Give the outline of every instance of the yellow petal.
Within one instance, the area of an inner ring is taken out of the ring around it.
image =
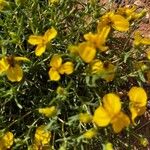
[[[29,36],[28,42],[33,45],[38,45],[43,43],[43,37],[41,36],[40,36],[33,35]]]
[[[23,72],[21,67],[17,64],[16,63],[14,67],[12,67],[12,66],[8,68],[8,70],[6,72],[7,77],[10,81],[14,82],[18,82],[22,80],[23,76]]]
[[[82,58],[84,62],[89,63],[93,60],[96,54],[96,49],[88,43],[84,42],[80,44],[79,47],[79,54],[81,58]]]
[[[68,75],[72,73],[74,70],[74,66],[72,62],[65,62],[64,65],[63,63],[59,69],[59,73],[61,74],[65,74],[64,73]]]
[[[150,38],[144,38],[141,40],[141,44],[148,45],[150,45]]]
[[[52,117],[56,115],[57,111],[56,107],[55,106],[51,106],[51,107],[40,108],[38,109],[39,113],[43,114],[47,117]]]
[[[99,38],[101,38],[103,45],[105,43],[107,38],[109,34],[111,29],[109,25],[108,25],[104,27],[99,31]]]
[[[56,54],[54,55],[53,55],[50,62],[50,66],[52,66],[54,68],[58,69],[62,64],[62,59],[60,55]]]
[[[114,132],[117,133],[121,132],[123,128],[128,127],[130,123],[130,120],[128,116],[122,112],[119,112],[111,122]]]
[[[4,72],[8,69],[9,65],[9,64],[6,58],[2,58],[0,61],[0,74]]]
[[[34,139],[35,137],[35,142],[40,143],[43,145],[49,144],[51,137],[51,132],[45,129],[46,127],[47,126],[43,125],[41,126],[36,129],[35,135]]]
[[[112,17],[111,15],[112,26],[115,30],[122,31],[128,31],[129,27],[129,23],[127,19],[126,19],[120,15],[113,15]]]
[[[103,62],[101,60],[97,59],[93,60],[90,64],[90,70],[92,74],[98,73],[99,72],[103,70]]]
[[[36,56],[40,56],[44,53],[46,49],[46,45],[44,44],[45,45],[41,44],[39,46],[38,44],[35,50],[35,54]]]
[[[58,71],[53,68],[52,67],[49,71],[49,77],[51,81],[59,81],[60,80],[60,76],[58,72]]]
[[[104,127],[108,125],[110,123],[111,119],[111,118],[107,111],[101,106],[100,106],[95,110],[93,118],[93,122],[97,124],[95,125],[101,126],[99,127]]]
[[[120,112],[121,108],[121,104],[119,96],[113,93],[108,93],[110,94],[106,94],[103,98],[103,104],[104,108],[107,112],[109,115],[109,117],[113,117]]]
[[[147,102],[147,95],[145,91],[142,87],[132,87],[128,93],[129,98],[131,102],[135,105],[136,103],[136,106],[141,107],[146,106]]]
[[[129,108],[130,109],[132,122],[135,124],[135,121],[134,121],[137,116],[143,115],[146,110],[146,109],[145,105],[144,107],[140,107],[134,106],[131,102]]]
[[[31,61],[26,57],[14,57],[14,60],[17,61]]]
[[[46,43],[50,41],[56,37],[57,33],[57,32],[53,26],[52,28],[47,30],[44,35],[45,44]]]

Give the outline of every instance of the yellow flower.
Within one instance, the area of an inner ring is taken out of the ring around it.
[[[100,18],[100,22],[98,24],[98,28],[97,26],[98,32],[100,32],[104,29],[102,28],[106,28],[105,31],[108,31],[106,32],[110,31],[110,29],[111,27],[115,29],[115,30],[122,31],[128,31],[129,27],[129,23],[127,19],[126,20],[123,16],[116,14],[113,13],[113,12],[109,12],[107,13]]]
[[[62,59],[60,55],[55,54],[55,56],[54,54],[50,62],[51,69],[50,67],[49,74],[50,80],[55,81],[61,80],[60,79],[60,74],[63,74],[61,75],[65,74],[69,75],[70,74],[74,71],[74,66],[72,62],[69,62],[69,61],[62,64]]]
[[[57,32],[52,26],[52,28],[47,30],[43,36],[41,36],[33,35],[29,36],[28,42],[33,45],[37,45],[36,50],[35,48],[35,52],[36,56],[40,56],[45,52],[46,48],[46,46],[48,43],[49,42],[56,37],[57,33]]]
[[[13,145],[14,137],[14,136],[12,132],[6,132],[2,138],[0,140],[0,146],[1,144],[0,148],[2,148],[2,150],[9,149],[11,149],[9,148]]]
[[[133,20],[138,19],[144,16],[146,12],[146,10],[144,9],[139,13],[137,13],[135,12],[137,8],[138,7],[133,6],[129,8],[127,7],[122,7],[118,8],[117,13],[118,14],[125,16],[127,19],[128,20]]]
[[[79,117],[80,122],[85,123],[90,123],[92,120],[92,116],[90,114],[86,113],[81,113],[80,112]]]
[[[129,109],[130,109],[132,117],[132,121],[134,124],[134,119],[138,116],[142,115],[146,110],[147,99],[147,95],[145,91],[142,87],[132,87],[128,93],[128,94],[130,101]]]
[[[34,138],[36,144],[37,142],[37,145],[43,145],[41,146],[45,145],[49,144],[49,143],[51,139],[51,132],[46,129],[45,130],[46,126],[44,125],[40,125],[42,126],[39,126],[36,130]]]
[[[97,132],[96,129],[92,128],[88,130],[83,134],[84,138],[89,139],[94,138],[92,137],[96,136]]]
[[[101,127],[104,127],[110,124],[111,122],[114,132],[116,133],[120,132],[123,128],[128,126],[130,124],[130,120],[129,120],[128,116],[121,111],[121,104],[120,99],[116,94],[110,93],[108,94],[106,94],[103,98],[103,106],[100,106],[95,110],[93,120],[96,124],[97,125]]]
[[[51,107],[40,108],[38,109],[39,113],[43,114],[47,117],[52,117],[56,115],[57,111],[56,107],[55,106],[51,106]]]
[[[28,61],[30,60],[25,57],[21,57],[7,56],[9,57],[5,57],[0,60],[0,74],[1,74],[5,73],[8,79],[13,82],[17,82],[21,81],[23,77],[23,73],[22,69],[18,63],[20,61]]]
[[[106,51],[108,48],[109,47],[105,46],[106,40],[110,31],[110,27],[107,31],[107,28],[104,27],[100,33],[94,34],[90,32],[84,35],[85,40],[90,43],[92,44],[90,45],[92,45],[96,48],[97,48],[102,51]]]
[[[150,45],[150,38],[146,38],[141,36],[140,32],[136,31],[134,34],[134,39],[133,43],[135,46],[139,46],[141,44],[146,45]]]
[[[113,147],[112,143],[108,142],[104,145],[104,150],[114,150]]]

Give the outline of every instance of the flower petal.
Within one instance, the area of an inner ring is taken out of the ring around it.
[[[93,60],[96,54],[96,49],[90,44],[86,42],[84,42],[80,44],[79,47],[79,54],[81,58],[82,58],[84,62],[89,63]]]
[[[100,106],[95,110],[93,118],[93,122],[95,122],[98,126],[102,127],[106,126],[110,123],[111,119],[110,115],[109,115],[105,109],[101,106]]]
[[[47,30],[44,35],[44,39],[46,43],[50,41],[54,38],[56,37],[57,33],[57,32],[53,26],[52,28]]]
[[[107,112],[111,118],[113,117],[120,112],[121,108],[121,104],[119,96],[113,93],[110,93],[106,94],[103,98],[103,104],[104,108]]]
[[[9,67],[7,71],[6,70],[6,74],[9,80],[13,82],[18,82],[22,80],[23,76],[23,72],[21,67],[17,64],[13,67]]]
[[[128,31],[129,27],[129,23],[127,19],[126,19],[120,15],[112,15],[111,18],[112,24],[113,22],[112,26],[115,30],[122,31]]]
[[[51,81],[59,81],[60,80],[60,76],[57,70],[53,68],[52,67],[49,71],[49,77]]]
[[[57,69],[62,65],[62,59],[60,55],[56,54],[54,55],[53,55],[50,62],[50,66]]]
[[[135,121],[134,121],[136,117],[141,115],[144,114],[145,110],[146,112],[146,107],[145,106],[143,107],[137,107],[132,104],[132,103],[130,103],[130,107],[129,107],[131,114],[132,117],[131,118],[133,123],[135,124]]]
[[[41,36],[32,35],[30,36],[29,37],[28,42],[33,45],[36,45],[44,43],[43,42],[43,37]]]
[[[122,112],[120,112],[111,122],[113,129],[115,133],[119,133],[124,127],[128,127],[130,123],[130,120],[128,116]]]
[[[40,56],[44,53],[46,49],[46,45],[44,44],[40,44],[42,45],[38,45],[35,50],[35,54],[36,56]]]
[[[2,58],[0,61],[0,74],[4,72],[8,69],[9,65],[6,59],[7,58]]]
[[[61,74],[65,74],[64,73],[68,75],[72,73],[74,70],[74,66],[72,62],[64,62],[66,63],[62,64],[59,70],[60,75]]]
[[[138,105],[136,106],[141,107],[146,106],[147,102],[147,95],[145,91],[142,87],[132,87],[128,93],[129,98],[132,103]]]

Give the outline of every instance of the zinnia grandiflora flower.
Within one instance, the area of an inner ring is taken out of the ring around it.
[[[56,37],[57,33],[57,32],[54,28],[53,26],[52,28],[47,30],[43,36],[33,35],[29,36],[28,42],[33,45],[37,45],[36,50],[35,48],[35,52],[36,56],[40,56],[44,53],[46,49],[46,45],[53,39]]]
[[[127,19],[126,20],[123,16],[113,13],[115,12],[109,12],[107,13],[101,17],[99,22],[98,25],[97,29],[99,33],[100,32],[105,28],[105,32],[107,33],[107,36],[110,31],[111,27],[115,29],[115,30],[122,31],[128,31],[129,27],[129,23]]]
[[[23,71],[19,64],[19,61],[29,61],[29,59],[25,57],[18,57],[10,56],[6,56],[0,60],[0,74],[4,74],[2,73],[6,74],[7,77],[10,81],[14,82],[18,82],[22,80],[23,76]]]
[[[129,123],[130,125],[130,120],[126,114],[121,111],[121,102],[119,96],[113,93],[109,93],[104,96],[102,101],[103,103],[104,104],[100,106],[95,110],[93,118],[93,122],[98,126],[100,127],[104,127],[110,124],[112,124],[113,129],[115,133],[117,133],[121,131],[124,127],[128,127]]]
[[[60,80],[60,76],[61,78],[60,73],[61,75],[65,74],[69,75],[69,74],[73,73],[74,69],[74,66],[72,62],[68,61],[64,63],[61,62],[63,61],[60,55],[54,54],[56,55],[53,55],[52,59],[51,57],[50,65],[51,69],[50,67],[49,74],[50,80],[55,81],[56,81]]]
[[[133,44],[136,46],[138,46],[142,44],[145,45],[150,45],[150,38],[148,38],[142,37],[139,31],[136,31],[134,34],[134,39]]]
[[[128,93],[128,94],[130,101],[129,107],[132,117],[131,117],[132,119],[133,124],[135,119],[138,115],[139,116],[142,115],[146,110],[147,99],[147,95],[145,91],[142,87],[132,87]]]
[[[6,132],[0,139],[0,150],[3,150],[10,149],[13,144],[14,138],[14,136],[12,132]]]

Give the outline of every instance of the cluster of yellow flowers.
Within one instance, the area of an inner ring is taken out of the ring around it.
[[[110,33],[115,30],[123,32],[129,31],[130,21],[142,17],[145,12],[145,10],[139,13],[135,13],[136,9],[135,7],[129,8],[123,7],[125,8],[120,8],[115,12],[109,12],[102,16],[99,21],[97,27],[96,33],[90,32],[84,35],[85,41],[77,44],[68,46],[70,53],[81,59],[87,66],[91,75],[96,74],[98,75],[107,82],[114,80],[116,68],[112,62],[104,62],[100,60],[97,56],[98,53],[106,52],[109,48],[106,44]],[[93,115],[87,113],[83,113],[79,114],[79,119],[81,123],[93,123],[94,127],[86,131],[83,135],[85,138],[90,139],[97,134],[97,127],[105,127],[111,124],[113,129],[115,133],[119,133],[123,128],[128,127],[131,123],[135,124],[135,118],[143,114],[146,110],[147,99],[147,95],[145,91],[142,87],[134,87],[129,90],[128,95],[130,101],[129,104],[129,109],[131,113],[131,119],[124,112],[120,98],[117,94],[113,93],[109,93],[105,95],[102,100],[102,104],[95,110]],[[19,64],[20,61],[30,61],[27,57],[4,56],[0,61],[0,74],[5,74],[10,81],[14,82],[18,82],[22,80],[23,76],[23,71]],[[74,63],[71,61],[65,61],[61,55],[62,54],[54,54],[51,58],[49,65],[50,68],[48,74],[51,81],[58,81],[61,79],[61,75],[71,75],[74,71]],[[39,57],[46,51],[47,46],[51,40],[55,38],[58,34],[55,28],[53,27],[47,30],[44,35],[30,35],[28,41],[31,45],[36,46],[35,51],[35,55]],[[47,130],[45,124],[36,129],[33,145],[32,144],[33,150],[37,150],[46,146],[48,146],[51,139],[51,132]],[[4,136],[0,138],[0,150],[4,150],[10,148],[13,143],[13,135],[11,132],[7,132]],[[47,117],[54,117],[57,113],[57,108],[54,106],[50,106],[46,107],[37,109],[39,113]],[[141,36],[139,32],[135,32],[133,44],[134,46],[138,46],[142,44],[146,45],[150,45],[150,39]],[[59,89],[58,93],[64,93],[63,89]],[[148,57],[150,57],[150,53],[148,53]],[[108,145],[111,147],[113,145]]]

